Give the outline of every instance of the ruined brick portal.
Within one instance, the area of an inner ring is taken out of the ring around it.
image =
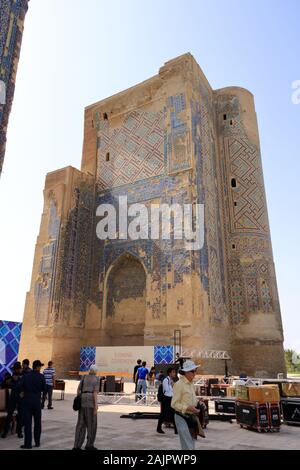
[[[144,269],[141,263],[130,254],[121,257],[112,268],[108,275],[106,291],[106,310],[104,313],[104,323],[103,327],[110,338],[111,345],[144,345],[144,336],[146,305],[146,277]]]
[[[26,300],[20,355],[47,361],[52,358],[61,374],[78,367],[80,346],[141,345],[172,344],[175,329],[181,331],[183,348],[227,350],[232,359],[228,366],[231,373],[243,372],[258,376],[272,376],[285,371],[282,326],[271,243],[256,116],[253,95],[241,87],[231,87],[213,90],[198,65],[189,53],[164,64],[157,75],[134,87],[87,107],[85,111],[84,137],[81,170],[69,167],[49,173],[46,178],[42,219],[35,252],[31,285]],[[117,205],[120,196],[127,198],[128,204],[143,204],[147,209],[154,204],[202,204],[204,208],[204,247],[200,250],[187,250],[184,239],[133,239],[122,237],[100,241],[96,235],[98,205],[106,204]],[[223,362],[204,360],[201,367],[204,373],[223,373]]]

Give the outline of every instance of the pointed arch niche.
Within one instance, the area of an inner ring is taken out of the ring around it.
[[[115,346],[144,345],[144,334],[146,315],[146,271],[142,262],[132,254],[127,252],[119,257],[108,269],[105,281],[103,312],[103,320],[102,327],[106,334],[110,339],[110,344]]]

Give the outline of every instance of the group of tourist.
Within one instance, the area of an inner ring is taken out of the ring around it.
[[[6,438],[15,413],[16,413],[16,430],[18,438],[22,439],[24,437],[24,443],[20,448],[27,449],[32,449],[32,418],[34,421],[34,437],[35,447],[40,447],[41,427],[41,410],[44,408],[46,399],[48,400],[48,409],[52,411],[52,396],[55,383],[55,371],[52,360],[48,362],[48,367],[44,369],[43,374],[39,373],[44,365],[40,360],[34,360],[31,368],[29,359],[25,359],[21,362],[16,362],[13,366],[13,370],[12,374],[6,374],[0,388],[7,390],[8,403],[7,406],[7,414],[1,438]]]
[[[32,449],[32,418],[34,421],[34,439],[35,447],[40,447],[41,431],[41,411],[44,407],[46,399],[48,399],[48,409],[52,409],[52,397],[55,380],[55,370],[51,361],[41,374],[41,369],[44,365],[38,360],[34,360],[31,370],[29,361],[25,359],[22,363],[18,362],[13,365],[13,374],[5,377],[1,387],[10,389],[8,411],[3,432],[1,437],[6,439],[15,410],[17,413],[17,434],[19,438],[23,438],[23,426],[25,436],[24,443],[20,448],[27,449]],[[153,371],[158,390],[158,395],[161,407],[157,428],[157,433],[164,434],[162,427],[163,423],[174,428],[175,433],[179,435],[182,450],[194,450],[197,436],[205,437],[203,429],[204,409],[205,405],[197,399],[193,383],[197,367],[192,360],[186,360],[179,368],[179,380],[175,367],[168,367],[165,377],[161,369],[157,374]],[[86,450],[96,450],[95,443],[97,428],[97,413],[98,409],[97,396],[99,389],[99,380],[96,366],[91,366],[89,373],[81,379],[77,389],[77,395],[80,399],[80,403],[75,434],[75,440],[73,450],[81,450],[87,433]],[[135,390],[136,396],[146,396],[147,390],[147,381],[151,378],[146,362],[139,359],[134,369],[133,379],[135,384]]]

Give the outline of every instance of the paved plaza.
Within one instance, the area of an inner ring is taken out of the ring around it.
[[[151,411],[156,412],[160,409],[156,406],[114,405],[105,404],[99,405],[98,422],[98,431],[95,445],[102,450],[135,450],[139,449],[148,450],[179,450],[179,438],[174,433],[172,429],[165,429],[165,435],[156,433],[157,420],[136,420],[120,418],[121,415],[137,411]],[[234,420],[231,424],[227,422],[211,421],[206,430],[206,439],[198,438],[196,448],[200,450],[237,450],[241,449],[252,450],[265,449],[300,450],[300,427],[282,425],[280,433],[259,433],[242,429]],[[77,413],[72,410],[72,402],[78,381],[67,381],[65,398],[64,402],[57,399],[60,398],[59,392],[55,392],[54,410],[44,409],[43,416],[42,449],[57,450],[67,450],[73,447]],[[23,442],[14,435],[10,435],[5,440],[0,438],[0,450],[9,450],[18,449]],[[132,384],[125,384],[128,391]]]

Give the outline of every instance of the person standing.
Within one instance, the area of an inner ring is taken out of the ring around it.
[[[33,370],[24,374],[20,383],[20,388],[21,396],[23,396],[22,405],[22,412],[24,421],[25,435],[24,445],[20,447],[24,449],[32,449],[32,417],[34,420],[34,435],[35,447],[40,447],[40,441],[42,428],[41,425],[41,395],[46,389],[45,377],[40,372],[41,368],[44,364],[39,360],[35,360],[33,363]]]
[[[163,380],[162,385],[163,398],[161,404],[161,410],[158,422],[157,428],[157,432],[163,434],[162,425],[164,422],[173,424],[174,426],[175,434],[177,434],[177,430],[174,418],[174,410],[171,406],[172,396],[173,398],[173,392],[174,380],[176,376],[176,370],[171,367],[167,369],[167,377]]]
[[[87,442],[84,450],[98,450],[94,445],[97,432],[97,414],[98,408],[97,399],[97,395],[99,391],[99,380],[96,376],[97,372],[97,366],[92,365],[89,371],[89,375],[84,376],[79,383],[77,391],[77,395],[81,395],[81,407],[78,413],[78,419],[75,434],[75,440],[73,450],[80,450],[84,442],[86,433],[87,431]]]
[[[141,391],[143,391],[144,402],[145,401],[146,402],[147,382],[148,379],[149,381],[149,371],[146,367],[146,361],[142,361],[142,367],[138,368],[136,375],[137,381],[137,395],[140,399],[141,397]]]
[[[135,401],[137,401],[137,394],[136,396],[137,390],[137,378],[136,373],[137,375],[137,370],[141,367],[142,361],[143,360],[139,359],[138,358],[137,363],[134,368],[133,377],[133,381],[135,384],[135,392],[134,390],[135,396]]]
[[[155,366],[151,367],[149,374],[149,381],[151,386],[154,386],[155,384]]]
[[[24,375],[32,371],[32,369],[30,367],[30,361],[28,359],[24,359],[22,362],[22,375]]]
[[[43,374],[45,379],[46,385],[46,390],[43,394],[42,403],[42,409],[44,409],[45,402],[47,397],[48,397],[48,409],[51,410],[53,409],[52,402],[53,391],[55,384],[55,370],[53,367],[53,363],[54,362],[50,361],[48,363],[48,367],[44,369]]]
[[[16,431],[19,438],[23,438],[22,429],[22,417],[21,406],[20,389],[20,385],[22,368],[20,362],[16,362],[13,367],[13,373],[10,386],[11,390],[10,396],[9,398],[7,414],[1,438],[6,438],[8,433],[10,424],[12,420],[15,410],[17,410],[17,427]]]
[[[176,353],[176,357],[175,364],[178,363],[179,363],[181,369],[182,369],[184,362],[184,358],[181,357],[179,353]]]
[[[165,378],[165,374],[164,374],[163,370],[161,370],[156,374],[155,379],[155,387],[158,388]]]
[[[191,360],[187,360],[179,371],[182,376],[180,380],[174,384],[174,392],[171,404],[175,411],[175,422],[179,435],[182,450],[195,450],[195,443],[198,435],[205,438],[205,435],[199,420],[199,415],[200,411],[197,407],[198,403],[193,382],[195,375],[198,366]]]

